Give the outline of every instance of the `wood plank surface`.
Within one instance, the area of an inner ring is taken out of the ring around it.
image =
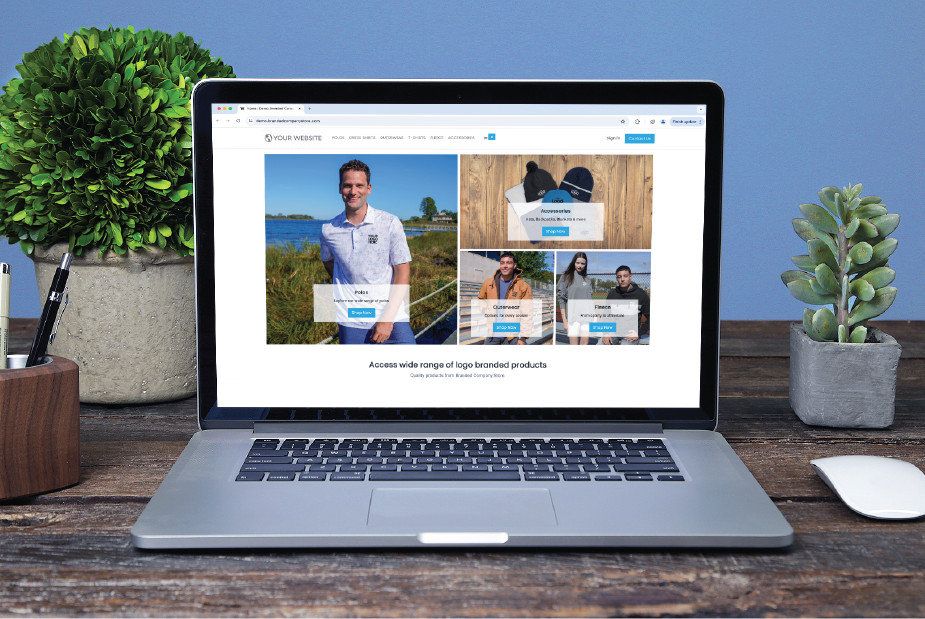
[[[578,549],[522,551],[261,551],[149,552],[132,548],[128,531],[196,428],[194,399],[148,406],[81,406],[81,483],[58,492],[0,503],[0,616],[29,615],[78,616],[459,616],[563,617],[582,616],[925,616],[925,520],[889,522],[866,519],[847,509],[810,469],[809,459],[846,454],[897,456],[925,469],[925,394],[921,385],[925,324],[885,321],[880,325],[904,345],[895,423],[886,430],[840,430],[803,425],[792,412],[787,401],[788,322],[723,322],[721,369],[720,430],[796,531],[793,547],[777,551],[615,551]],[[30,330],[14,319],[14,334]]]

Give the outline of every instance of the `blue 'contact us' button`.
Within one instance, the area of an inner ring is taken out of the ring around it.
[[[543,226],[542,229],[542,236],[547,237],[569,237],[569,226]]]
[[[589,324],[589,328],[590,332],[603,333],[616,333],[616,322],[596,322]]]
[[[520,329],[520,323],[494,323],[493,328],[493,332],[498,333],[519,333]]]
[[[348,313],[347,311],[348,318],[366,318],[375,319],[375,308],[368,308],[364,307],[362,308],[348,308]]]
[[[654,144],[655,140],[655,134],[625,134],[624,141],[625,144]]]

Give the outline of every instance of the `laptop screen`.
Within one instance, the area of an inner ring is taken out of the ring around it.
[[[271,82],[232,80],[200,83],[193,97],[200,414],[205,428],[264,420],[363,419],[495,419],[654,420],[676,427],[713,427],[716,403],[722,92],[712,83],[542,82]]]

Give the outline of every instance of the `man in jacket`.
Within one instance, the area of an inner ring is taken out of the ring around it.
[[[512,307],[527,311],[530,315],[521,319],[519,332],[515,334],[495,336],[490,331],[483,344],[488,345],[505,344],[524,345],[532,329],[532,301],[524,301],[532,299],[532,290],[529,284],[521,278],[522,270],[517,268],[516,259],[511,252],[503,252],[500,258],[500,266],[493,277],[485,280],[478,295],[479,300],[501,300],[510,301]],[[483,308],[489,305],[482,303]]]

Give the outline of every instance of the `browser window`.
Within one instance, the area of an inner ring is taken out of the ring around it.
[[[341,104],[217,104],[211,114],[215,212],[236,214],[215,218],[217,381],[220,406],[306,406],[305,384],[312,381],[312,407],[337,407],[348,390],[353,406],[405,408],[463,399],[466,406],[575,407],[697,407],[699,402],[700,330],[706,109],[697,105],[451,105],[347,105]]]

